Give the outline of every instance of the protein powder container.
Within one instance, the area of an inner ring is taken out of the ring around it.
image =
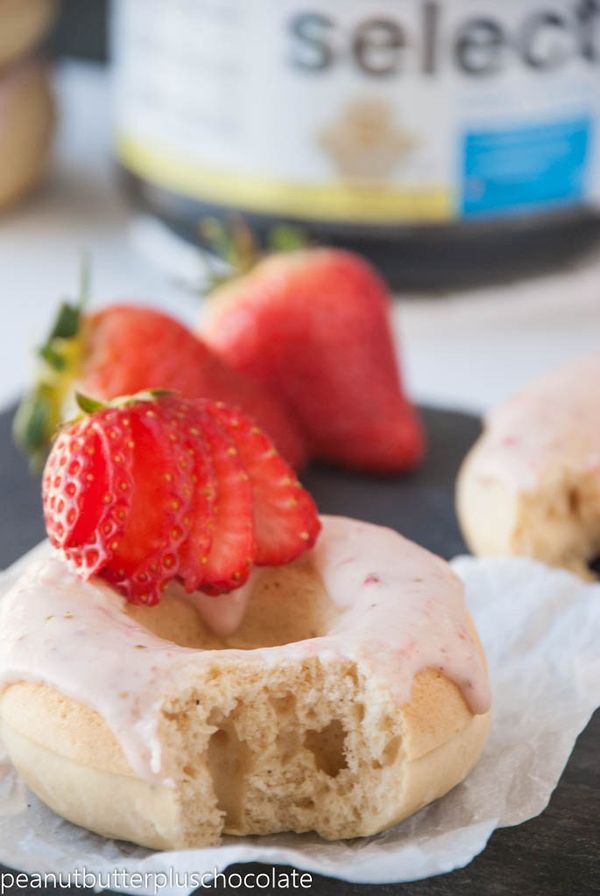
[[[600,235],[600,0],[194,0],[117,0],[113,8],[114,60],[118,159],[139,205],[186,240],[196,241],[201,220],[241,213],[261,237],[282,222],[293,222],[318,241],[347,246],[369,255],[396,286],[441,287],[522,274],[566,260]]]

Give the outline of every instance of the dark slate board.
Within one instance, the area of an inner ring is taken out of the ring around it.
[[[517,827],[495,831],[485,851],[463,870],[410,884],[370,886],[357,885],[313,875],[311,893],[328,896],[502,896],[592,896],[600,891],[600,716],[598,712],[577,744],[548,808],[541,816]],[[355,516],[391,526],[447,558],[465,550],[453,511],[453,485],[460,462],[480,431],[477,419],[463,414],[426,409],[424,415],[430,442],[429,456],[422,470],[398,479],[365,477],[319,467],[309,468],[303,479],[316,498],[322,512]],[[6,566],[43,537],[38,482],[29,476],[25,464],[10,442],[10,413],[0,415],[0,566]],[[260,866],[231,866],[230,871],[260,870]],[[215,892],[239,894],[240,889],[216,887]],[[13,896],[29,891],[15,887],[5,889]],[[47,888],[47,892],[66,893],[66,889]],[[260,892],[268,894],[276,892],[266,888]]]

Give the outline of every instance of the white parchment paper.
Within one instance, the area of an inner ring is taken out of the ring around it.
[[[517,824],[540,813],[547,804],[578,736],[600,701],[600,585],[586,585],[573,575],[524,559],[457,559],[453,564],[466,583],[468,602],[487,652],[493,689],[494,719],[491,736],[481,761],[468,779],[451,793],[403,823],[373,838],[330,844],[313,835],[290,834],[250,838],[226,838],[221,847],[187,851],[154,853],[131,845],[105,840],[61,820],[37,801],[18,780],[7,760],[0,765],[0,862],[30,872],[71,872],[76,868],[105,874],[113,868],[129,872],[170,871],[171,883],[160,892],[184,894],[194,888],[173,874],[222,870],[233,862],[260,861],[285,864],[356,882],[402,882],[446,872],[466,864],[483,849],[494,828]],[[0,591],[15,574],[14,568],[0,575]]]

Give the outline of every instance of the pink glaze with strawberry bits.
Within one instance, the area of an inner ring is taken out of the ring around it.
[[[218,657],[243,656],[244,662],[268,666],[292,663],[316,655],[323,664],[341,659],[355,661],[357,670],[399,706],[409,701],[414,675],[427,668],[439,669],[458,685],[474,715],[486,712],[491,702],[484,658],[469,628],[463,585],[445,562],[391,530],[342,517],[322,517],[323,531],[315,547],[307,556],[337,612],[327,631],[318,637],[273,647],[244,650],[200,650],[176,645],[149,632],[126,613],[126,600],[99,579],[83,583],[68,568],[61,558],[42,547],[26,562],[24,571],[0,602],[0,687],[20,680],[45,682],[70,697],[94,708],[113,731],[134,771],[145,778],[165,781],[161,768],[161,749],[157,731],[162,701],[177,686],[182,688]],[[208,626],[219,635],[230,633],[239,625],[255,584],[266,570],[256,568],[244,588],[223,597],[191,596]]]
[[[559,475],[567,469],[588,473],[600,470],[600,352],[595,352],[536,380],[512,398],[492,411],[486,419],[484,435],[471,461],[471,473],[482,479],[498,480],[516,491],[530,491],[553,470]]]

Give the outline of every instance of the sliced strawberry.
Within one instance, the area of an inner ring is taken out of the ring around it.
[[[191,403],[175,399],[167,399],[161,403],[163,413],[193,464],[192,473],[193,490],[189,513],[191,523],[188,537],[179,548],[179,576],[188,592],[199,589],[203,580],[213,539],[217,493],[217,481],[211,455],[203,435],[202,429],[195,406]]]
[[[90,525],[93,529],[98,521],[101,509],[100,501],[85,502],[91,486],[98,482],[98,472],[105,481],[106,475],[104,460],[99,450],[99,441],[89,419],[85,419],[64,432],[59,432],[44,471],[43,482],[43,506],[49,540],[54,547],[60,549],[73,542],[74,531]],[[88,477],[96,475],[96,482]]]
[[[131,492],[130,485],[131,450],[126,432],[114,424],[113,450],[122,458],[119,474],[129,484],[127,489],[121,488],[114,471],[107,462],[101,438],[97,429],[98,419],[88,417],[59,433],[45,468],[43,482],[43,507],[49,538],[54,547],[61,549],[70,565],[87,578],[97,573],[109,560],[123,532],[129,516]]]
[[[170,396],[143,396],[103,406],[79,397],[80,406],[90,415],[61,430],[49,457],[43,479],[44,512],[50,541],[84,579],[99,573],[132,603],[157,604],[166,584],[178,576],[188,591],[201,590],[214,595],[235,589],[245,582],[254,563],[285,564],[313,545],[320,528],[315,505],[275,449],[270,439],[243,413],[207,400],[190,401]]]
[[[290,467],[277,452],[268,436],[248,418],[231,408],[219,403],[207,405],[207,411],[217,419],[235,441],[241,462],[249,475],[252,489],[257,565],[278,565],[292,561],[314,544],[321,528],[315,503],[310,495],[301,485]]]
[[[189,513],[193,484],[193,462],[180,437],[163,415],[159,402],[140,402],[133,405],[113,409],[114,417],[129,431],[132,450],[131,480],[133,484],[130,513],[124,533],[101,574],[131,602],[151,605],[158,602],[164,585],[177,575],[179,566],[178,550],[189,534],[191,523]],[[96,424],[111,462],[117,467],[117,455],[111,451],[115,430],[109,419]]]
[[[210,594],[217,594],[229,591],[242,585],[247,579],[256,555],[252,503],[252,492],[248,475],[242,464],[234,441],[225,428],[207,409],[211,403],[197,402],[197,421],[210,452],[217,483],[217,498],[214,518],[213,541],[205,564],[200,590]]]

